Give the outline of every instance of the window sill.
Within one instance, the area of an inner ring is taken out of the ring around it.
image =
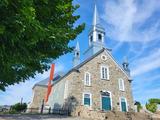
[[[93,87],[90,85],[85,85],[85,87]]]
[[[89,108],[92,106],[88,105],[82,105]]]
[[[103,80],[110,81],[110,80],[106,78],[107,79],[101,78],[101,80]]]
[[[121,92],[125,92],[125,90],[120,90]]]

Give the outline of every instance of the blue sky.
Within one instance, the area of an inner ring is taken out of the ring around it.
[[[98,0],[96,1],[100,19],[101,23],[104,27],[106,31],[105,43],[107,48],[112,48],[112,53],[116,60],[121,64],[124,56],[128,56],[130,64],[131,74],[133,78],[132,87],[134,99],[143,103],[144,105],[149,98],[160,98],[160,8],[160,0]],[[32,78],[24,83],[17,84],[13,86],[8,87],[5,92],[0,92],[0,105],[7,104],[13,104],[19,102],[22,97],[23,97],[24,102],[29,102],[32,98],[32,88],[35,83],[48,77],[49,75],[49,71],[42,74],[37,74],[35,79]],[[88,32],[91,26],[92,22],[94,4],[94,0],[75,0],[74,3],[80,4],[80,8],[75,12],[82,17],[75,23],[78,24],[85,22],[86,26],[85,30],[73,41],[68,45],[74,46],[78,40],[80,44],[81,56],[81,60],[83,60],[83,52],[87,49],[88,45]],[[57,60],[55,61],[56,65],[56,72],[61,71],[65,71],[69,70],[72,66],[72,60],[73,56],[70,52],[69,54],[62,56]]]

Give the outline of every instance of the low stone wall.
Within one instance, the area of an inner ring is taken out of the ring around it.
[[[153,120],[150,115],[144,113],[128,112],[113,111],[103,112],[105,111],[100,111],[92,110],[88,108],[83,106],[80,106],[76,108],[74,112],[72,112],[72,116],[81,116],[79,117],[93,120]]]

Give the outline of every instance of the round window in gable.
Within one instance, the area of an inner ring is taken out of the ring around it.
[[[103,55],[101,57],[102,60],[107,60],[107,56]]]

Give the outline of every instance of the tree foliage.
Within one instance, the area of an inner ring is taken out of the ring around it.
[[[148,100],[150,102],[146,104],[146,108],[150,111],[154,113],[155,112],[157,111],[157,104],[160,104],[160,99],[156,98],[152,98]]]
[[[150,101],[148,102],[153,103],[160,104],[160,99],[156,98],[153,98],[148,100]]]
[[[73,48],[68,46],[69,41],[75,39],[79,33],[81,33],[84,28],[84,24],[81,24],[74,27],[74,23],[81,17],[78,15],[74,15],[74,13],[80,5],[73,5],[73,0],[0,0],[0,74],[0,89],[3,90],[9,85],[10,85],[24,81],[30,77],[34,77],[36,73],[43,73],[43,71],[49,69],[48,63],[62,55],[72,51]]]
[[[136,103],[137,107],[137,111],[140,112],[140,111],[142,108],[142,107],[141,103],[137,101]]]
[[[148,110],[154,113],[157,111],[157,104],[155,103],[150,103],[146,104],[147,111]]]
[[[18,103],[12,106],[11,107],[12,112],[13,111],[20,112],[25,111],[27,108],[27,104],[25,103],[20,104],[22,103],[20,103]]]

